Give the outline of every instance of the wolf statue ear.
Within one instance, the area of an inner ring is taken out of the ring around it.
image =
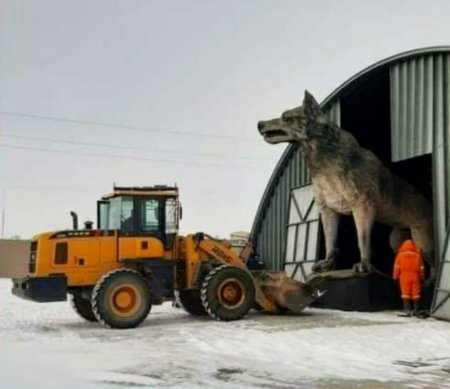
[[[319,105],[313,96],[306,89],[305,92],[303,103],[304,112],[308,118],[315,118],[321,114],[322,114],[322,112]]]

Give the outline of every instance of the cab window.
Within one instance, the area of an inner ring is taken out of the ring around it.
[[[108,230],[109,228],[110,203],[109,201],[99,201],[98,204],[98,228],[102,230]]]
[[[175,199],[170,198],[166,200],[165,206],[166,234],[172,234],[176,233],[177,229],[177,203]]]
[[[68,258],[68,246],[66,242],[60,242],[62,243],[57,243],[55,249],[55,254],[54,263],[58,265],[62,265],[67,264]]]
[[[159,207],[159,200],[155,199],[143,199],[141,203],[140,212],[139,224],[141,231],[149,233],[159,231],[160,227],[159,222],[159,214],[160,216]]]
[[[125,197],[125,196],[120,199],[122,199],[121,214],[121,230],[125,232],[133,232],[134,230],[134,204],[133,197]]]
[[[109,221],[108,225],[109,229],[120,229],[121,219],[120,214],[121,216],[121,198],[119,197],[115,197],[110,200],[109,215]]]

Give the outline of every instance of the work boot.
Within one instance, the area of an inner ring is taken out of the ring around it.
[[[411,305],[411,301],[408,299],[404,299],[403,302],[403,313],[400,313],[399,316],[404,317],[410,317],[412,316]]]

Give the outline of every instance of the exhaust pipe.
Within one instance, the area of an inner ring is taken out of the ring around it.
[[[73,230],[78,230],[78,216],[76,212],[72,211],[70,211],[70,214],[72,218],[73,224]]]

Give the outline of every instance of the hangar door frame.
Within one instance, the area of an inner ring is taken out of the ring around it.
[[[432,315],[438,318],[449,319],[450,315],[450,229],[448,229],[442,258],[439,264],[439,269],[437,277],[437,283],[435,290],[434,303],[432,309]]]
[[[307,184],[291,189],[290,193],[288,211],[288,219],[284,260],[283,267],[289,277],[293,278],[299,281],[306,281],[307,276],[311,271],[312,266],[317,260],[320,247],[320,221],[319,212],[315,202],[311,184]]]

